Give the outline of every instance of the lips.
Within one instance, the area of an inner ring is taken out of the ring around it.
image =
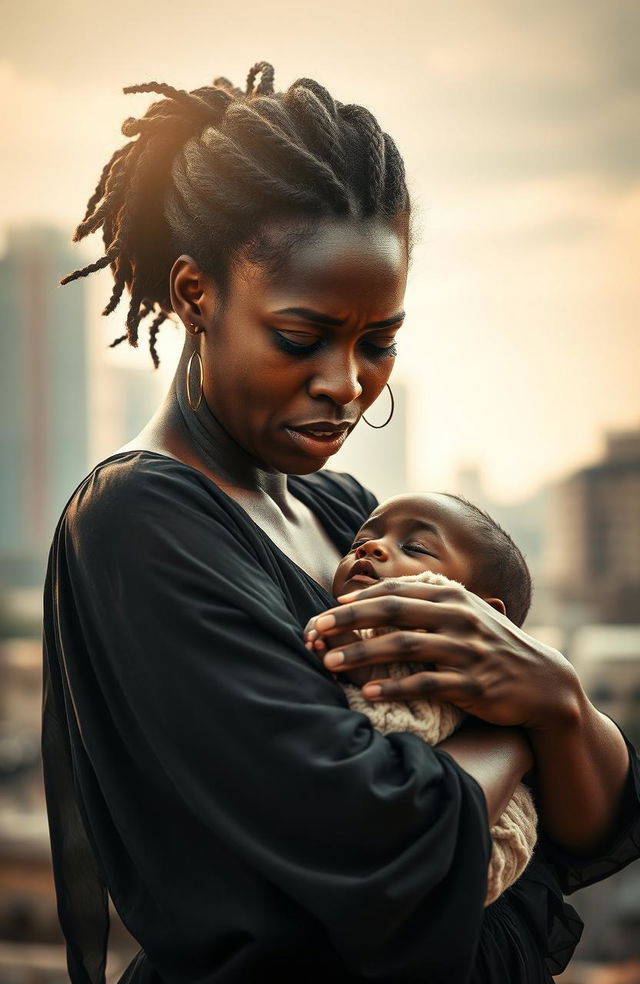
[[[328,421],[315,421],[313,422],[290,425],[289,429],[304,433],[308,433],[316,437],[323,438],[334,437],[348,430],[351,425],[350,421],[344,421],[340,423],[336,423]]]
[[[308,423],[285,426],[286,433],[294,440],[298,447],[315,457],[326,458],[337,452],[344,442],[352,425],[349,421],[338,424],[326,421]]]
[[[364,559],[358,559],[355,563],[347,575],[347,581],[356,580],[366,583],[373,583],[380,580],[380,576],[371,562]]]

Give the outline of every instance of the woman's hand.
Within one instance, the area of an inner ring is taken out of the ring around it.
[[[379,669],[375,666],[368,665],[359,667],[354,667],[343,673],[343,682],[349,682],[361,687],[373,680],[388,676],[388,671],[384,666]],[[326,654],[328,647],[323,638],[307,626],[305,631],[306,637],[305,645],[308,650],[314,652],[322,660]],[[331,637],[331,645],[333,649],[337,648],[344,650],[347,646],[357,643],[360,638],[354,630],[348,630]]]
[[[447,701],[485,721],[504,726],[522,726],[535,731],[572,724],[580,713],[584,694],[575,670],[561,654],[529,636],[480,598],[460,586],[405,582],[390,579],[341,597],[341,605],[311,619],[305,630],[305,640],[320,652],[319,642],[325,644],[324,665],[335,673],[351,672],[352,668],[399,661],[431,664],[427,670],[399,679],[375,679],[362,688],[365,696],[373,700],[409,700],[425,698]],[[399,626],[399,631],[343,645],[332,642],[347,630],[390,626]]]
[[[325,643],[329,648],[324,657],[326,667],[339,674],[356,667],[397,661],[432,664],[428,670],[400,679],[379,679],[362,687],[364,695],[373,700],[437,699],[450,702],[481,719],[499,725],[526,727],[536,763],[536,800],[543,829],[557,844],[573,854],[588,854],[611,837],[619,820],[621,799],[629,771],[629,757],[619,729],[589,702],[572,665],[558,652],[532,638],[478,597],[459,586],[387,580],[341,597],[342,604],[310,620],[305,631],[312,644]],[[346,630],[390,626],[400,626],[398,631],[336,648],[332,641]],[[510,779],[498,771],[496,777],[508,787]],[[498,788],[491,779],[488,802]],[[473,773],[474,766],[460,762]]]

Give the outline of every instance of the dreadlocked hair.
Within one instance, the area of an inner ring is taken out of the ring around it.
[[[300,78],[283,93],[274,90],[274,69],[268,62],[258,62],[249,71],[244,92],[222,76],[210,85],[188,92],[157,81],[125,87],[124,93],[152,93],[162,96],[139,118],[128,117],[122,125],[122,134],[131,139],[107,161],[73,238],[76,242],[101,229],[105,255],[62,279],[62,285],[109,266],[114,278],[113,290],[102,314],[113,313],[127,287],[130,297],[125,333],[111,343],[112,348],[125,340],[137,348],[140,323],[149,316],[149,348],[155,368],[160,364],[155,346],[160,325],[172,314],[168,277],[174,260],[185,251],[225,290],[230,260],[242,248],[259,250],[261,228],[272,218],[341,216],[357,218],[394,217],[410,211],[403,164],[395,144],[364,107],[337,103],[323,86],[310,79]]]

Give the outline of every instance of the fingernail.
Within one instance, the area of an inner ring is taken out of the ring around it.
[[[316,620],[316,625],[318,630],[322,631],[330,629],[334,627],[336,623],[335,616],[328,614],[319,616]]]
[[[338,652],[333,652],[327,655],[324,660],[325,667],[332,669],[338,667],[344,663],[344,653],[340,651],[336,651]]]
[[[312,641],[316,638],[318,633],[317,632],[314,628],[312,628],[305,633],[305,637],[309,640]]]
[[[363,695],[368,698],[375,698],[380,696],[382,692],[381,686],[377,684],[366,684],[362,691]]]
[[[350,600],[358,596],[361,593],[358,591],[354,591],[337,596],[337,600],[340,601],[346,600]]]

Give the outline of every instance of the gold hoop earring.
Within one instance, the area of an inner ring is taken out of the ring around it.
[[[204,376],[202,359],[198,351],[194,350],[187,365],[186,374],[186,385],[187,399],[190,407],[193,412],[197,411],[202,401],[203,393],[203,386]],[[196,402],[194,403],[192,396],[190,382],[191,368],[194,358],[197,356],[199,368],[199,394]]]
[[[386,387],[388,389],[391,402],[391,408],[388,417],[384,423],[380,425],[375,425],[366,420],[366,417],[362,413],[362,418],[368,426],[374,429],[381,429],[385,427],[390,421],[392,419],[395,407],[394,399],[392,391],[390,386],[387,382]]]

